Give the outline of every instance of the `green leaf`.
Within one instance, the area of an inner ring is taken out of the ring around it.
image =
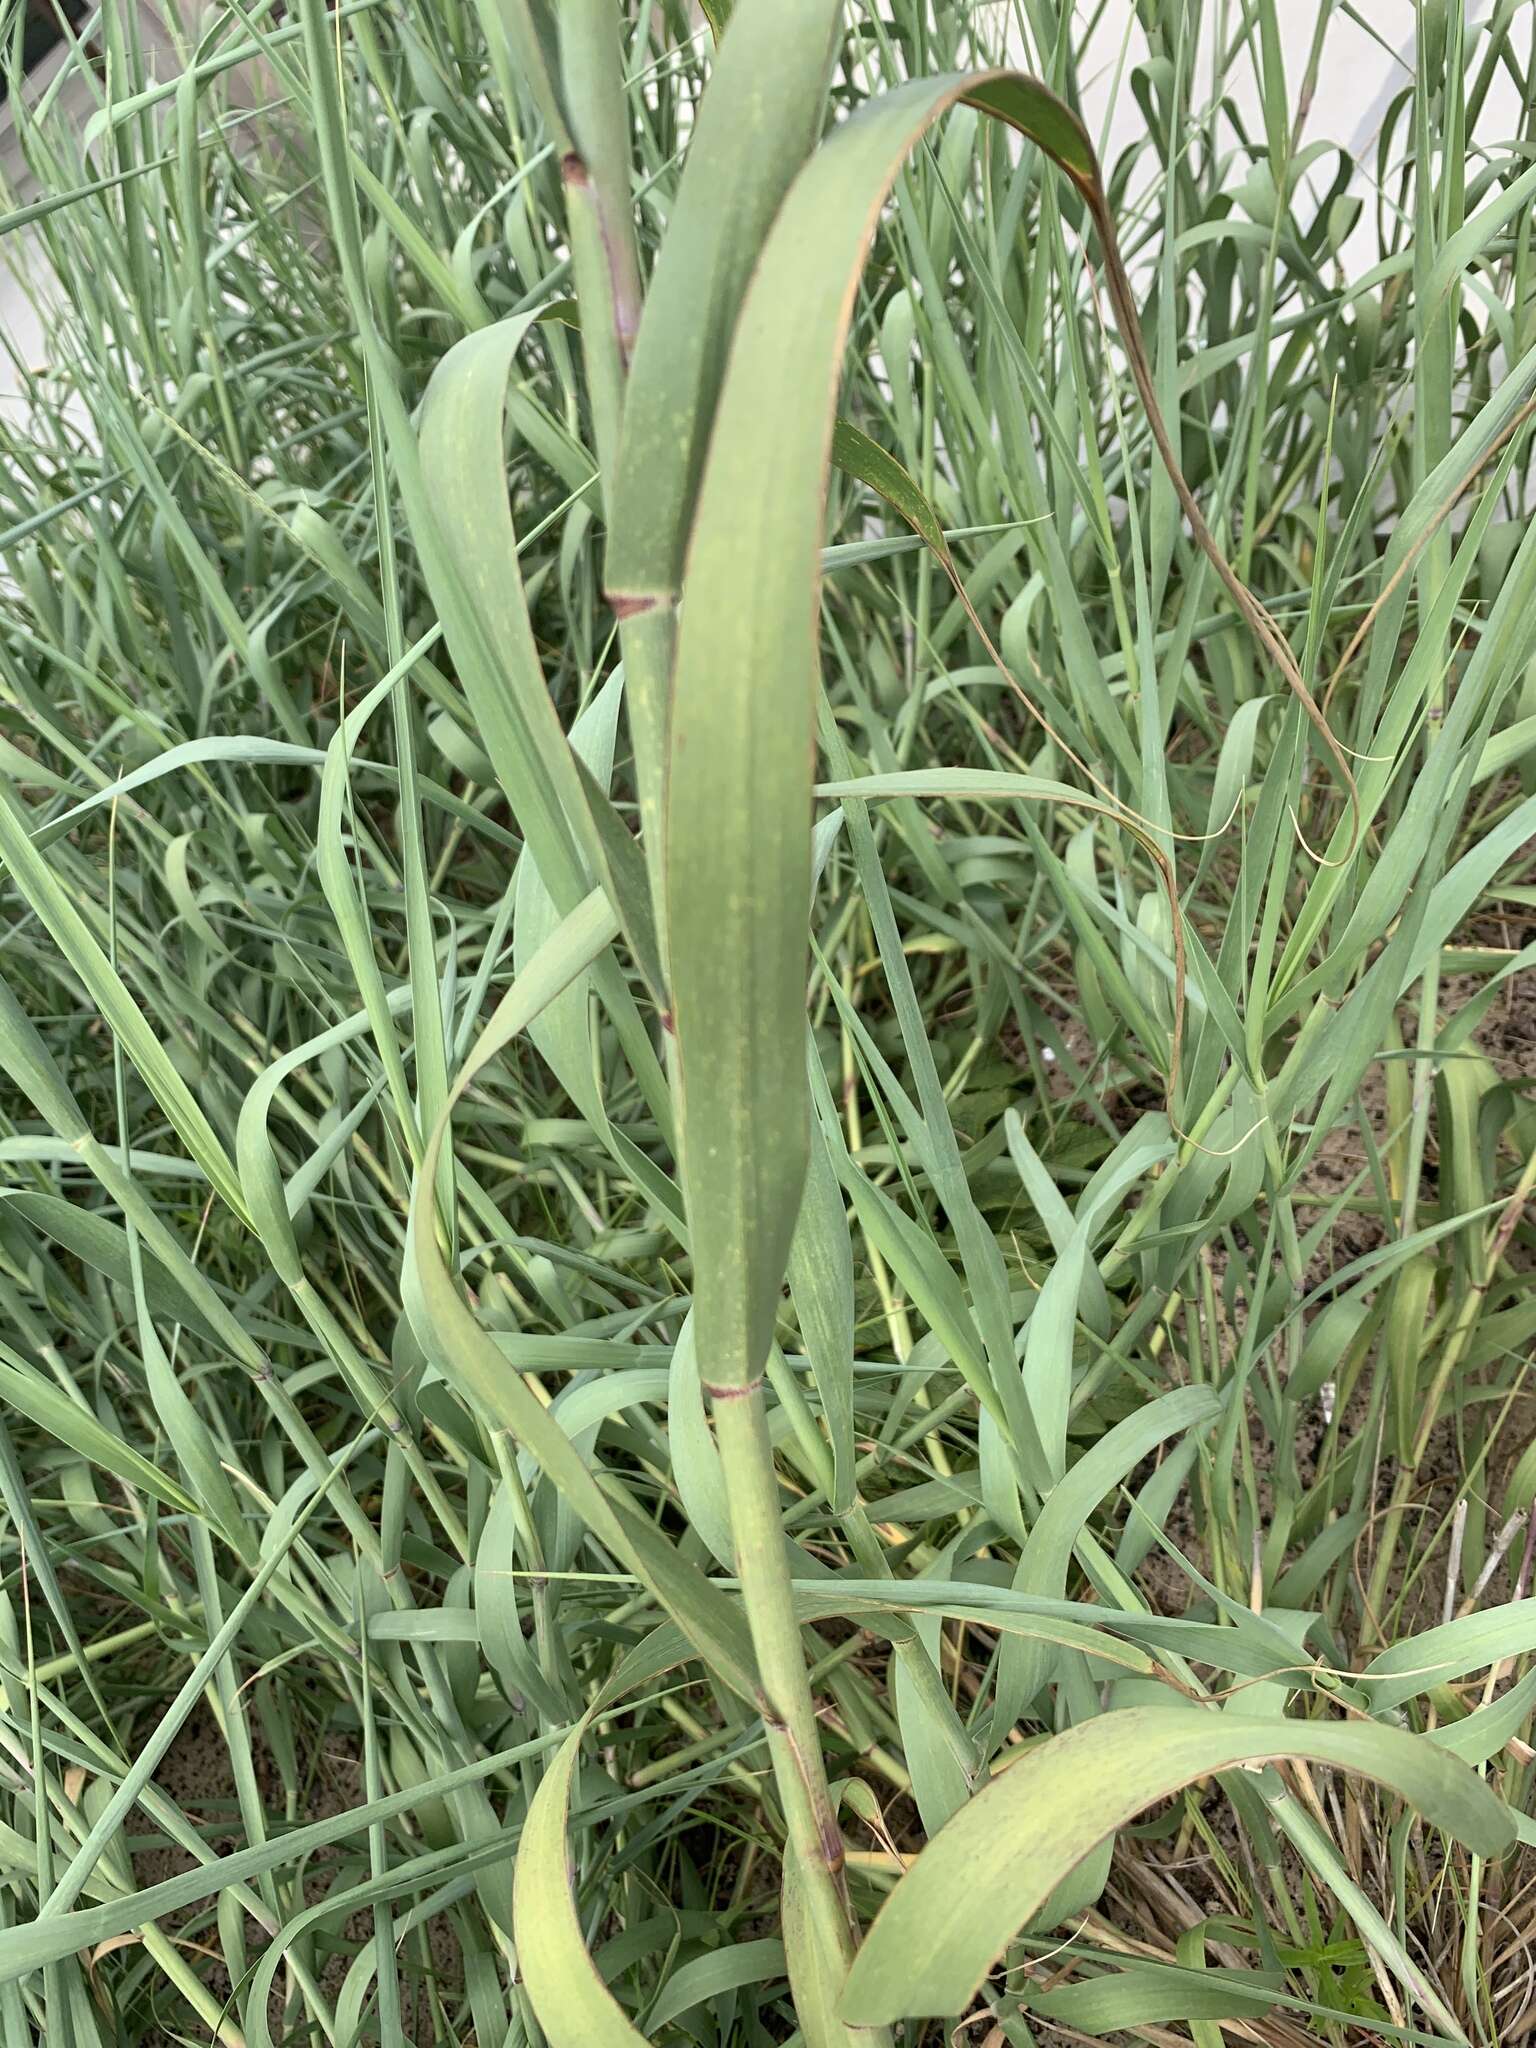
[[[1374,1658],[1359,1677],[1376,1713],[1388,1713],[1437,1686],[1449,1684],[1475,1670],[1536,1649],[1536,1598],[1528,1598],[1477,1612],[1397,1642]]]
[[[704,455],[741,301],[765,236],[817,135],[842,9],[841,0],[738,0],[697,115],[667,232],[647,294],[629,376],[619,468],[614,483],[606,577],[610,592],[625,601],[671,598],[678,589]]]
[[[179,1513],[198,1514],[198,1503],[173,1479],[100,1422],[86,1407],[71,1399],[51,1383],[17,1363],[0,1361],[0,1400],[27,1417],[93,1465],[115,1476],[131,1489],[142,1492]]]
[[[1216,1392],[1201,1385],[1172,1391],[1131,1414],[1100,1438],[1049,1491],[1022,1551],[1012,1584],[1017,1593],[1048,1598],[1062,1598],[1073,1547],[1098,1503],[1147,1456],[1168,1438],[1203,1427],[1223,1411]],[[1051,1662],[1049,1650],[1037,1642],[1015,1641],[1003,1646],[999,1658],[993,1747],[998,1748],[1048,1675]],[[1036,1318],[1047,1305],[1043,1296],[1035,1311]],[[1059,1261],[1052,1273],[1065,1270]]]
[[[724,1947],[683,1965],[670,1979],[647,2016],[647,2026],[656,2033],[699,2004],[731,1990],[781,1979],[786,1973],[785,1944],[777,1939],[765,1938]]]
[[[624,646],[643,835],[654,878],[660,874],[663,790],[668,761],[674,653],[673,618],[713,416],[744,291],[766,233],[819,130],[842,8],[841,0],[738,0],[729,37],[717,37],[717,59],[694,121],[683,172],[638,328],[625,396],[619,459],[612,486],[605,580],[611,603],[626,624]]]
[[[438,363],[420,416],[419,497],[408,458],[403,466],[406,505],[447,642],[464,685],[476,730],[533,850],[546,886],[562,912],[570,909],[589,838],[581,780],[547,688],[530,625],[520,572],[503,455],[508,377],[532,322],[524,315],[467,335]],[[402,456],[399,431],[391,438],[397,466]]]
[[[1502,1804],[1474,1773],[1404,1731],[1369,1724],[1246,1720],[1237,1715],[1137,1707],[1102,1716],[1037,1744],[986,1788],[926,1847],[886,1901],[852,1966],[841,2009],[851,2024],[878,2025],[910,2015],[958,2015],[967,2009],[993,1963],[1064,1878],[1104,1840],[1149,1805],[1204,1777],[1243,1765],[1297,1758],[1350,1770],[1380,1782],[1480,1855],[1498,1855],[1515,1839]]]
[[[844,1514],[855,1502],[853,1375],[855,1310],[852,1247],[842,1198],[824,1134],[818,1129],[811,1133],[809,1165],[800,1212],[790,1250],[788,1274],[791,1294],[832,1449],[833,1489],[829,1505],[834,1513]]]
[[[1152,2025],[1231,2018],[1257,2018],[1275,2009],[1274,1986],[1261,1980],[1250,1982],[1235,1971],[1181,1970],[1153,1964],[1137,1964],[1029,1996],[1027,2011],[1048,2024],[1096,2036]]]
[[[856,281],[883,199],[907,154],[938,114],[968,97],[1044,142],[1075,176],[1092,175],[1093,156],[1076,118],[1042,87],[1016,74],[974,74],[901,88],[867,107],[830,139],[796,180],[768,237],[738,320],[698,503],[687,567],[688,602],[679,633],[665,804],[665,915],[684,1106],[683,1173],[696,1261],[716,1282],[696,1307],[705,1373],[742,1382],[764,1358],[805,1172],[807,1109],[801,1072],[805,967],[804,905],[810,892],[809,779],[818,678],[817,617],[825,476],[831,454],[836,384]],[[741,563],[755,566],[743,591]]]
[[[572,1898],[567,1835],[571,1790],[589,1715],[564,1741],[542,1778],[526,1813],[514,1871],[513,1920],[522,1974],[533,2008],[554,2048],[578,2048],[578,2044],[595,2044],[595,2048],[644,2048],[646,2037],[628,2020],[598,1973],[585,1942]]]

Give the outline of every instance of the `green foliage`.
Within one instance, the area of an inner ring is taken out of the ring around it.
[[[38,276],[46,353],[0,416],[0,1860],[0,2037],[18,2043],[871,2043],[982,2022],[1018,2045],[1085,2036],[1495,2042],[1519,2030],[1536,1695],[1531,1399],[1536,698],[1530,143],[1489,128],[1490,86],[1521,69],[1532,9],[1422,9],[1415,69],[1359,167],[1305,125],[1317,78],[1355,10],[1322,5],[1304,77],[1285,77],[1278,3],[1141,5],[1143,141],[1102,167],[1079,114],[1102,49],[1070,9],[743,0],[702,10],[601,0],[229,1],[151,53],[130,6],[88,20],[53,87],[12,93],[29,182],[0,220]]]

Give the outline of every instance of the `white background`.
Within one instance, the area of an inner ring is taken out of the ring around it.
[[[1334,8],[1305,139],[1340,143],[1368,169],[1374,158],[1372,143],[1390,100],[1411,78],[1415,0],[1359,0],[1358,10],[1374,24],[1372,34]],[[1104,139],[1109,161],[1142,131],[1142,115],[1128,84],[1129,70],[1147,54],[1131,0],[1109,0],[1084,69],[1085,108],[1096,141]],[[16,272],[26,272],[29,240],[25,233],[0,239],[0,329],[30,362],[37,363],[41,342],[36,313]],[[1319,0],[1279,0],[1289,96],[1293,102],[1304,70],[1317,19]],[[1510,80],[1502,73],[1484,111],[1479,136],[1493,146],[1516,134],[1521,109]],[[12,189],[12,200],[30,196],[8,129],[7,116],[0,108],[0,176]],[[1261,134],[1258,84],[1249,65],[1230,83],[1251,133]],[[1363,223],[1345,260],[1363,267],[1372,259],[1369,225]],[[0,352],[0,403],[13,402],[16,382],[11,365]],[[144,1],[147,36],[158,42],[157,9]],[[1490,0],[1467,0],[1469,20],[1476,22],[1488,12]],[[1220,7],[1214,1],[1205,10],[1213,28]],[[1209,78],[1208,48],[1199,77]],[[168,77],[175,68],[175,57],[167,50]],[[1535,15],[1523,16],[1522,39]],[[1521,56],[1530,59],[1530,45],[1525,41]],[[1239,9],[1229,3],[1228,15],[1235,19]]]

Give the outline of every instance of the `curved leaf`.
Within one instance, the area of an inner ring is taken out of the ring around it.
[[[1175,1390],[1122,1420],[1094,1444],[1050,1491],[1024,1545],[1012,1584],[1017,1593],[1059,1598],[1063,1595],[1073,1546],[1097,1504],[1150,1453],[1169,1438],[1201,1427],[1222,1412],[1222,1402],[1211,1388],[1197,1385]],[[999,1652],[995,1740],[1005,1737],[1047,1676],[1053,1659],[1039,1640],[1005,1643]],[[1043,1292],[1034,1314],[1037,1319],[1048,1305]],[[1065,1261],[1058,1261],[1051,1276],[1071,1270]]]
[[[792,186],[767,241],[738,319],[697,506],[686,572],[687,602],[679,633],[665,797],[665,908],[683,1101],[682,1165],[696,1266],[713,1279],[694,1304],[707,1378],[745,1382],[765,1359],[806,1168],[808,1107],[803,1057],[807,903],[810,891],[810,784],[818,662],[819,549],[838,375],[859,274],[885,197],[911,148],[944,110],[967,98],[1039,140],[1080,183],[1093,181],[1094,156],[1077,118],[1043,87],[1017,73],[975,73],[904,86],[865,108],[823,146]],[[729,55],[757,10],[734,29],[724,48]]]
[[[524,1822],[514,1873],[513,1925],[523,1979],[538,2019],[554,2047],[644,2048],[646,2037],[634,2027],[604,1983],[587,1948],[571,1892],[567,1839],[570,1794],[589,1715],[565,1740],[538,1786]]]
[[[912,2014],[955,2015],[965,2011],[994,1961],[1065,1877],[1107,1837],[1149,1805],[1208,1775],[1240,1766],[1296,1758],[1336,1766],[1375,1779],[1481,1855],[1499,1855],[1514,1839],[1513,1825],[1500,1801],[1474,1773],[1413,1734],[1372,1724],[1261,1720],[1154,1707],[1111,1713],[1039,1743],[996,1779],[933,1839],[892,1892],[854,1961],[843,2000],[843,2017],[853,2024],[881,2024]]]

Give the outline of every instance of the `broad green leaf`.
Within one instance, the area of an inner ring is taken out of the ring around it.
[[[1136,1708],[1102,1716],[1035,1745],[985,1789],[923,1851],[887,1900],[855,1959],[841,2006],[850,2023],[875,2025],[917,2014],[962,2014],[1011,1938],[1041,1907],[1053,1888],[1106,1838],[1149,1805],[1206,1776],[1245,1765],[1295,1758],[1335,1766],[1377,1780],[1480,1855],[1498,1855],[1513,1841],[1513,1829],[1499,1800],[1472,1772],[1405,1731],[1360,1723],[1261,1720],[1178,1709]]]
[[[1159,1965],[1138,1963],[1028,1996],[1028,2012],[1047,2023],[1097,2037],[1146,2026],[1202,2020],[1256,2018],[1274,2010],[1276,1984],[1246,1981],[1237,1971],[1181,1970]]]
[[[647,2015],[647,2026],[657,2031],[675,2022],[683,2014],[700,2003],[734,1989],[781,1979],[786,1973],[785,1943],[771,1937],[725,1946],[682,1966],[668,1981],[663,1992]]]
[[[595,876],[609,873],[619,914],[637,923],[631,947],[648,972],[654,973],[655,939],[639,923],[635,889],[615,854],[613,833],[601,831],[593,818],[592,787],[560,724],[539,660],[520,574],[503,451],[508,379],[532,319],[522,315],[467,336],[437,365],[422,411],[419,458],[406,420],[394,420],[391,442],[407,511],[447,642],[463,682],[477,731],[533,852],[543,884],[560,915],[573,911]],[[647,1097],[665,1122],[666,1091],[647,1032],[615,962],[598,961],[593,976]]]
[[[1527,1598],[1500,1606],[1488,1608],[1396,1642],[1367,1664],[1359,1679],[1377,1713],[1387,1713],[1435,1687],[1448,1684],[1489,1664],[1530,1652],[1536,1645],[1536,1598]]]
[[[809,778],[819,666],[817,644],[818,555],[837,377],[855,282],[881,201],[907,153],[935,117],[962,98],[990,94],[1009,119],[1036,124],[1082,175],[1092,162],[1074,118],[1041,87],[1010,77],[954,78],[895,91],[838,130],[797,179],[768,237],[736,328],[688,556],[688,602],[679,637],[666,786],[665,917],[683,1104],[682,1161],[695,1264],[712,1282],[694,1306],[706,1378],[743,1383],[765,1358],[805,1172],[808,1117],[802,1055],[806,965],[805,910],[810,888]],[[723,47],[726,56],[745,46],[743,19]],[[755,564],[744,592],[741,563]]]
[[[684,170],[646,297],[628,378],[619,459],[612,486],[605,583],[623,629],[643,836],[659,896],[664,784],[670,753],[675,608],[713,416],[743,296],[765,235],[819,131],[843,0],[738,0],[693,125]]]
[[[572,1891],[568,1838],[571,1799],[583,1738],[595,1719],[607,1708],[689,1656],[688,1638],[679,1628],[669,1625],[655,1631],[626,1656],[576,1726],[570,1731],[534,1792],[523,1826],[514,1873],[513,1918],[522,1972],[534,2010],[555,2048],[574,2048],[593,2039],[613,2048],[634,2048],[646,2039],[628,2019],[596,1969],[585,1940]]]
[[[1496,1699],[1457,1720],[1442,1724],[1428,1731],[1427,1738],[1471,1766],[1485,1764],[1519,1731],[1536,1711],[1536,1670],[1531,1670]]]
[[[693,502],[739,308],[765,236],[817,135],[842,9],[841,0],[738,0],[698,112],[665,239],[650,283],[631,366],[606,572],[609,591],[624,602],[670,599],[679,588]]]
[[[963,598],[963,586],[935,507],[899,460],[851,423],[839,417],[834,426],[830,454],[832,464],[876,493],[912,527],[937,557]]]
[[[577,2048],[578,2043],[594,2043],[599,2048],[640,2048],[646,2038],[626,2017],[593,1964],[572,1899],[567,1834],[571,1791],[588,1717],[566,1739],[540,1781],[524,1821],[514,1872],[513,1923],[522,1974],[534,2010],[554,2048]]]

